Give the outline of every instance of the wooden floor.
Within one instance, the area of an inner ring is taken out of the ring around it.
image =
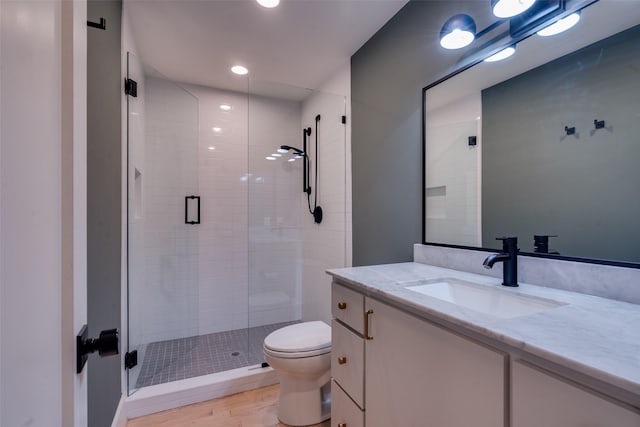
[[[200,426],[215,427],[286,427],[286,425],[278,422],[277,415],[277,405],[279,384],[258,389],[222,398],[199,403],[154,414],[129,420],[126,427],[174,427],[187,426],[196,427]],[[330,427],[330,419],[322,423],[312,427]]]

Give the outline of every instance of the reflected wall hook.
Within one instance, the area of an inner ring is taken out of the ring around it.
[[[571,127],[565,126],[564,129],[566,133],[566,135],[574,135],[576,133],[576,129],[575,127]]]
[[[106,30],[106,19],[101,17],[99,23],[94,22],[90,21],[87,21],[87,25],[90,27],[97,28],[97,29]]]
[[[605,121],[603,120],[599,120],[595,119],[594,122],[594,126],[596,130],[605,128]]]

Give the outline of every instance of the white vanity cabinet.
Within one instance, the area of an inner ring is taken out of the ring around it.
[[[404,426],[499,427],[505,424],[505,391],[506,355],[474,342],[385,304],[348,289],[334,282],[332,289],[333,316],[332,331],[332,427],[375,427]],[[359,307],[359,313],[347,311],[353,307]]]
[[[514,361],[511,365],[511,401],[512,427],[570,427],[577,426],[600,427],[640,427],[640,413],[607,397],[595,393],[555,375],[546,372],[525,363]]]
[[[407,426],[498,427],[505,425],[505,406],[507,355],[467,339],[371,298],[365,298],[365,309],[374,311],[369,317],[369,333],[372,338],[365,343],[365,398],[366,402],[365,423],[367,427]]]
[[[331,363],[332,385],[332,408],[331,427],[364,427],[364,395],[364,340],[362,335],[364,322],[364,296],[333,282],[332,287],[332,314],[334,318],[332,322],[332,354]]]

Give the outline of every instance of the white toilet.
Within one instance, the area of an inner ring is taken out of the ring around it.
[[[278,409],[278,417],[281,422],[293,426],[305,426],[320,423],[330,418],[330,377],[331,355],[331,328],[322,321],[312,321],[287,326],[271,333],[265,338],[263,349],[266,362],[280,375],[280,391]]]

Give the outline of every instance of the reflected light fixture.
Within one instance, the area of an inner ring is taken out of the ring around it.
[[[545,28],[537,32],[538,35],[543,36],[552,36],[563,32],[573,27],[579,22],[580,18],[580,14],[577,12],[559,20]]]
[[[280,2],[280,0],[257,0],[257,3],[261,6],[267,8],[273,8],[278,6]]]
[[[213,146],[209,146],[208,149],[211,150],[215,150],[215,147]]]
[[[287,153],[289,150],[281,148],[280,148],[276,150],[278,151],[276,152],[283,154]]]
[[[276,158],[271,156],[267,156],[266,158],[265,156],[265,159],[270,160],[276,160]]]
[[[440,33],[440,45],[446,49],[458,49],[469,45],[475,38],[476,30],[476,26],[472,17],[465,14],[457,14],[448,19],[443,26]]]
[[[495,62],[503,60],[512,56],[515,52],[515,45],[506,48],[485,59],[484,61],[487,62]]]
[[[491,0],[491,8],[494,15],[499,18],[509,18],[517,15],[522,13],[530,8],[534,4],[536,0]]]
[[[231,67],[231,71],[235,74],[240,75],[244,75],[248,74],[248,70],[246,67],[239,65],[235,65]]]
[[[227,104],[222,104],[218,107],[222,110],[225,111],[230,111],[232,108],[232,106]]]
[[[212,127],[213,132],[218,133],[220,133],[222,130],[222,128],[218,127]]]

